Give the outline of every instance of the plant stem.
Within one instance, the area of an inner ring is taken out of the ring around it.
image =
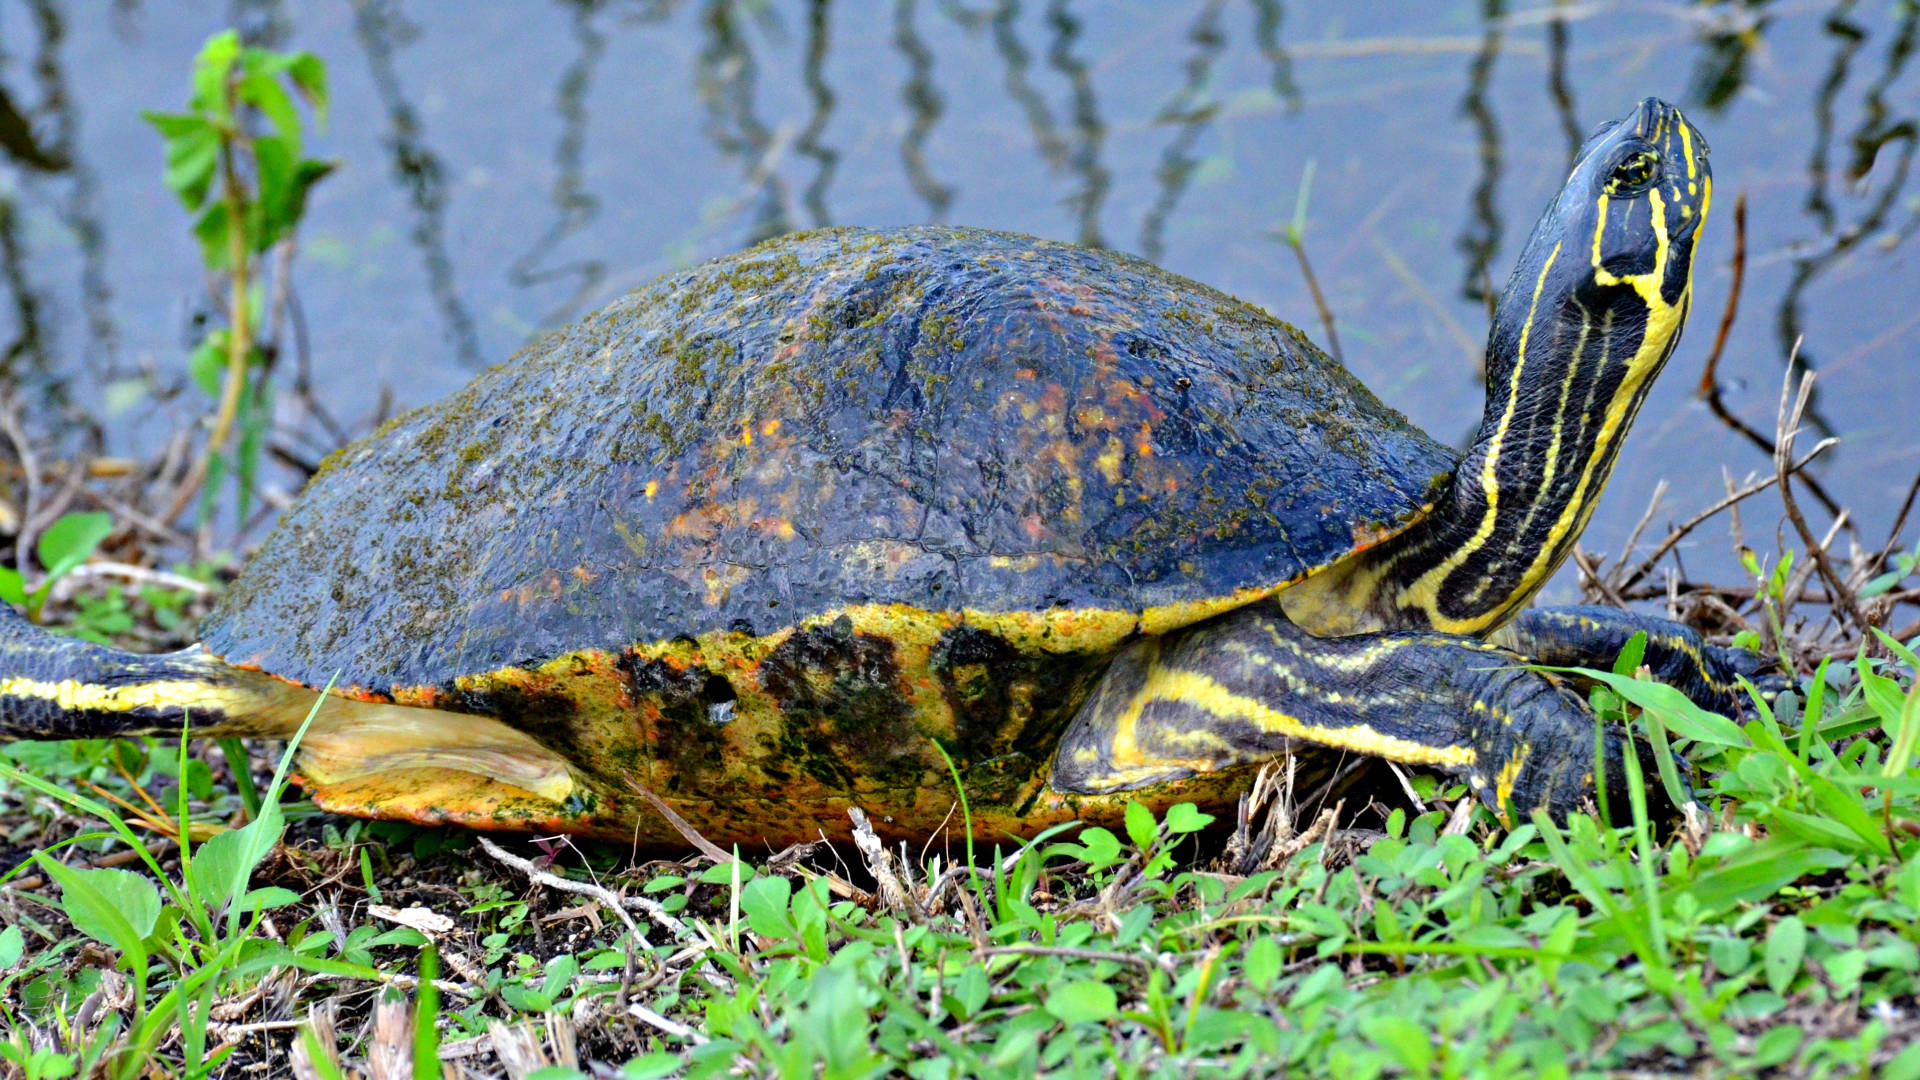
[[[245,386],[252,339],[247,302],[249,286],[248,248],[245,226],[245,210],[239,182],[234,166],[234,147],[237,137],[236,131],[223,132],[221,154],[223,197],[227,210],[228,253],[230,268],[228,367],[207,450],[208,456],[221,452],[225,445]]]

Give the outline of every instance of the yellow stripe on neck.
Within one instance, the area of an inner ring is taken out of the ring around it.
[[[16,677],[0,679],[0,697],[24,698],[51,703],[62,710],[82,712],[129,713],[142,709],[161,711],[178,708],[232,715],[254,704],[255,696],[247,691],[196,680],[168,680],[112,686],[73,680],[47,681]]]

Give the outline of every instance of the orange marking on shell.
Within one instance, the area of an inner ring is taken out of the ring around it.
[[[1037,379],[1037,373],[1035,369],[1031,368],[1019,368],[1013,374],[1016,379],[1027,381],[1031,381]]]

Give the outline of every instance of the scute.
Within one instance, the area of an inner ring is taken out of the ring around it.
[[[1128,257],[983,230],[926,227],[880,231],[837,229],[792,235],[654,282],[535,344],[446,401],[410,413],[337,455],[308,487],[202,630],[213,652],[308,685],[423,686],[566,654],[728,631],[759,636],[853,605],[897,605],[928,612],[1140,611],[1211,600],[1292,580],[1410,522],[1455,461],[1289,326],[1227,296]]]

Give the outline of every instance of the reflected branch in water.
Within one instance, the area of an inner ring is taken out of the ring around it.
[[[1875,171],[1883,171],[1877,191],[1857,220],[1842,226],[1827,190],[1835,102],[1849,75],[1851,61],[1866,42],[1865,31],[1841,18],[1850,5],[1844,3],[1827,22],[1828,32],[1840,41],[1834,61],[1816,99],[1816,144],[1810,167],[1810,192],[1805,208],[1818,225],[1825,241],[1815,250],[1795,257],[1792,276],[1781,297],[1776,323],[1778,341],[1792,364],[1816,368],[1802,310],[1805,291],[1860,243],[1885,233],[1888,216],[1899,206],[1907,192],[1913,158],[1920,141],[1920,123],[1911,112],[1898,116],[1887,102],[1887,92],[1904,72],[1920,35],[1920,10],[1908,4],[1888,47],[1880,73],[1866,89],[1861,118],[1848,139],[1852,155],[1846,171],[1849,180],[1858,184]],[[1824,435],[1832,427],[1818,414],[1809,414]],[[1902,227],[1888,238],[1896,244],[1909,231]],[[1891,164],[1877,169],[1891,148]]]
[[[1497,254],[1503,231],[1497,200],[1497,187],[1503,167],[1500,130],[1488,102],[1488,91],[1494,66],[1501,49],[1504,0],[1482,0],[1482,13],[1485,29],[1480,48],[1468,67],[1468,89],[1460,104],[1460,111],[1472,120],[1477,134],[1480,175],[1471,192],[1471,216],[1455,244],[1468,258],[1462,282],[1462,295],[1469,300],[1486,305],[1491,319],[1496,294],[1489,270]]]
[[[549,267],[544,263],[570,237],[582,231],[597,217],[600,202],[585,186],[583,160],[588,115],[586,103],[594,72],[605,51],[606,37],[593,26],[593,19],[602,6],[601,0],[560,0],[571,12],[571,32],[578,49],[575,59],[563,70],[556,95],[556,110],[563,121],[555,151],[555,179],[551,195],[556,214],[550,226],[526,253],[517,258],[508,270],[508,280],[523,289],[573,279],[573,289],[543,320],[549,327],[570,317],[606,276],[604,261],[587,257]]]
[[[1841,0],[1825,21],[1822,31],[1839,42],[1814,101],[1814,132],[1808,170],[1810,181],[1806,209],[1815,218],[1823,232],[1830,232],[1834,224],[1833,208],[1828,195],[1829,162],[1835,123],[1835,107],[1839,92],[1846,82],[1853,56],[1864,44],[1867,38],[1865,29],[1847,20],[1854,0]]]
[[[951,0],[945,0],[941,11],[963,28],[973,32],[983,26],[990,28],[993,47],[1005,69],[1005,89],[1024,115],[1040,156],[1050,171],[1057,172],[1067,165],[1068,148],[1058,129],[1049,104],[1028,79],[1032,56],[1018,36],[1017,25],[1020,10],[1018,0],[998,0],[990,13],[972,11]]]
[[[445,319],[460,363],[470,366],[479,364],[481,354],[474,322],[458,294],[451,261],[447,253],[444,220],[447,198],[443,168],[437,156],[427,147],[418,115],[406,98],[396,71],[394,50],[411,42],[419,31],[400,14],[394,0],[352,0],[355,36],[365,52],[378,96],[389,117],[390,128],[387,143],[393,155],[393,175],[406,194],[416,218],[410,236],[421,253],[431,291]]]
[[[46,345],[42,332],[41,300],[25,269],[29,261],[19,236],[17,205],[13,197],[0,195],[0,276],[12,296],[15,334],[0,353],[0,381],[8,385],[19,385],[23,380],[20,362],[24,357],[33,373],[44,374],[50,369]]]
[[[824,70],[830,44],[829,0],[809,0],[806,47],[802,75],[811,105],[808,122],[795,141],[796,152],[816,162],[815,175],[802,194],[802,203],[806,208],[815,227],[829,226],[832,221],[824,199],[836,173],[839,156],[838,151],[824,145],[820,139],[835,109],[836,99],[825,79]]]
[[[707,40],[696,60],[696,85],[707,112],[706,133],[721,154],[741,162],[749,193],[739,202],[757,201],[747,241],[755,243],[792,231],[786,186],[775,167],[779,143],[753,110],[758,66],[741,33],[735,0],[709,0],[702,19]]]
[[[1690,97],[1711,111],[1719,112],[1747,82],[1749,62],[1754,49],[1760,44],[1770,20],[1764,10],[1773,0],[1738,0],[1731,4],[1715,5],[1711,25],[1700,37],[1701,47],[1689,91]]]
[[[41,100],[34,112],[43,117],[52,131],[47,143],[55,158],[69,162],[65,197],[55,200],[56,214],[73,235],[81,256],[80,296],[89,332],[85,361],[112,360],[117,353],[118,331],[111,313],[111,293],[106,274],[106,240],[97,205],[98,189],[94,173],[78,153],[80,120],[77,105],[68,88],[58,52],[65,35],[60,13],[50,0],[33,0],[31,6],[39,43],[32,65]]]
[[[933,56],[919,37],[913,23],[915,0],[895,0],[894,43],[908,62],[909,76],[901,95],[912,119],[902,142],[900,153],[910,186],[927,205],[929,221],[941,222],[954,196],[954,188],[935,179],[927,167],[924,145],[944,112],[944,102],[932,79]]]
[[[1548,51],[1548,92],[1553,101],[1567,147],[1567,159],[1570,167],[1577,158],[1578,152],[1584,141],[1583,133],[1567,77],[1567,57],[1569,49],[1569,28],[1563,12],[1571,0],[1555,0],[1554,15],[1547,21]]]
[[[1187,33],[1196,50],[1185,65],[1186,81],[1166,108],[1154,119],[1155,124],[1176,123],[1180,128],[1163,152],[1155,174],[1159,191],[1143,217],[1139,250],[1150,260],[1158,261],[1164,250],[1163,236],[1166,222],[1190,184],[1198,163],[1191,151],[1219,113],[1219,103],[1212,94],[1212,70],[1227,41],[1220,29],[1220,16],[1226,0],[1207,0]]]
[[[1302,102],[1301,93],[1293,78],[1291,56],[1280,40],[1280,31],[1284,22],[1285,11],[1281,0],[1251,0],[1255,13],[1254,35],[1257,46],[1269,64],[1271,72],[1270,80],[1272,89],[1292,110],[1300,109]]]
[[[1107,131],[1099,115],[1089,64],[1072,53],[1081,33],[1081,22],[1069,11],[1069,0],[1049,0],[1047,19],[1054,32],[1047,54],[1049,65],[1066,77],[1072,90],[1072,139],[1067,160],[1072,171],[1082,178],[1082,188],[1067,200],[1078,222],[1076,242],[1088,248],[1105,247],[1099,224],[1102,208],[1111,187],[1111,175],[1099,160]]]

